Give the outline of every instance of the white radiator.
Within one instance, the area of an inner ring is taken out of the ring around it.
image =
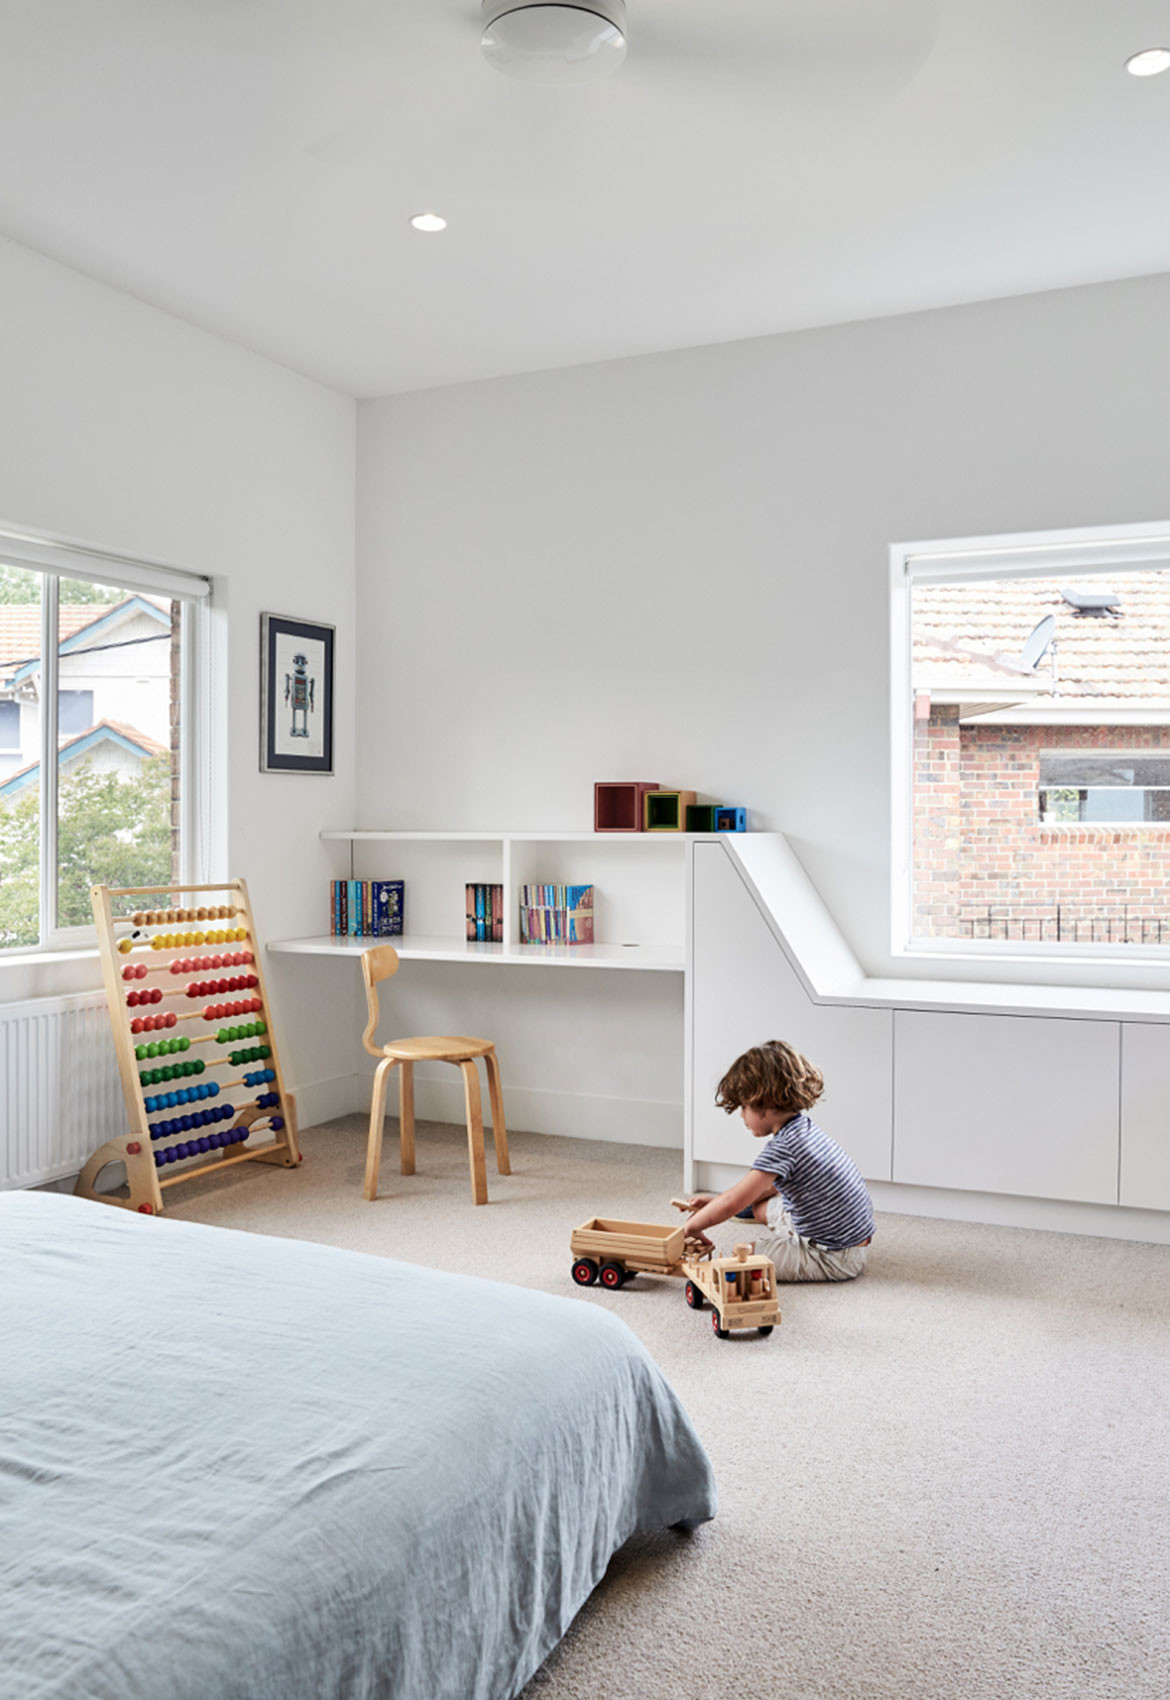
[[[76,1173],[97,1146],[126,1129],[126,1114],[104,991],[41,999],[0,1006],[0,1189],[33,1186]]]

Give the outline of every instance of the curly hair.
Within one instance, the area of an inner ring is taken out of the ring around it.
[[[715,1102],[729,1114],[746,1106],[759,1110],[771,1109],[796,1113],[810,1108],[823,1095],[824,1083],[820,1071],[784,1041],[771,1040],[742,1054],[728,1069],[718,1087]]]

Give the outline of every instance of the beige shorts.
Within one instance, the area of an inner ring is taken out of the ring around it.
[[[857,1278],[865,1269],[869,1248],[865,1244],[838,1250],[830,1250],[800,1236],[795,1229],[782,1197],[778,1194],[768,1202],[766,1227],[757,1223],[755,1251],[770,1258],[775,1266],[777,1280],[781,1282],[843,1281]]]

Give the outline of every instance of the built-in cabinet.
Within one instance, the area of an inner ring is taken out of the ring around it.
[[[784,841],[773,835],[738,845],[697,844],[693,854],[692,921],[687,992],[689,1128],[687,1153],[693,1164],[747,1167],[756,1147],[741,1125],[713,1107],[713,1094],[726,1063],[749,1045],[771,1037],[785,1037],[823,1069],[827,1087],[817,1117],[856,1159],[866,1178],[917,1187],[1170,1212],[1170,994],[1070,991],[1062,1013],[1060,987],[970,985],[867,979],[857,967]],[[848,983],[829,993],[815,982],[818,967]]]
[[[869,1178],[891,1179],[892,1124],[891,1085],[892,1011],[877,1009],[820,1007],[809,998],[798,975],[761,916],[753,896],[719,843],[695,845],[689,1026],[692,1037],[690,1068],[693,1101],[692,1154],[695,1161],[750,1167],[759,1146],[740,1121],[714,1106],[714,1094],[725,1069],[743,1050],[770,1038],[783,1038],[815,1062],[825,1075],[826,1094],[816,1114]]]
[[[1170,1025],[1126,1023],[1121,1028],[1121,1082],[1120,1203],[1125,1206],[1170,1211]]]
[[[900,1010],[894,1012],[894,1180],[918,1185],[1100,1203],[1118,1202],[1118,1090],[1120,1027],[1114,1022]]]

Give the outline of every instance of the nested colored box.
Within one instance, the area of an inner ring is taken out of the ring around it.
[[[716,807],[708,805],[689,805],[686,810],[685,821],[685,831],[690,832],[710,833],[715,831]]]
[[[644,798],[644,826],[646,831],[684,831],[687,809],[695,805],[695,791],[648,791]]]
[[[595,788],[594,831],[629,832],[643,830],[643,800],[647,793],[657,791],[659,787],[657,782],[596,782]]]
[[[746,831],[746,809],[742,807],[720,807],[715,810],[714,830],[721,832],[741,832]]]

